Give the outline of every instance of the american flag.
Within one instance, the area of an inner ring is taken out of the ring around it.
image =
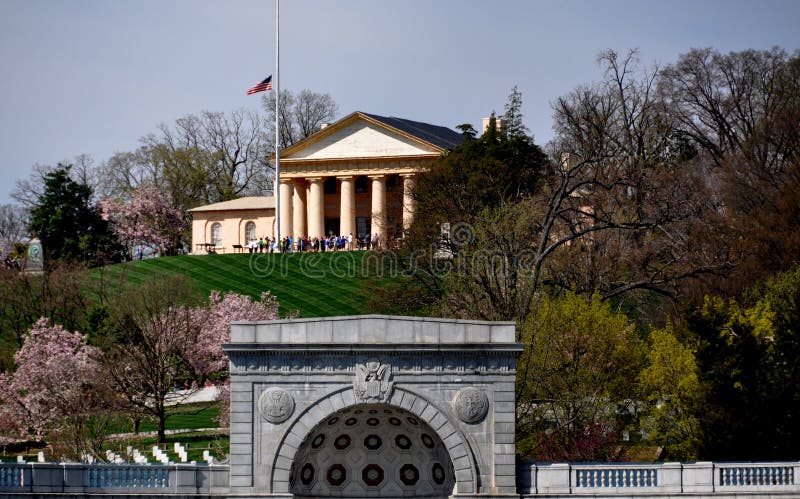
[[[247,95],[250,95],[259,92],[270,90],[272,90],[271,75],[259,83],[253,86],[247,91]]]

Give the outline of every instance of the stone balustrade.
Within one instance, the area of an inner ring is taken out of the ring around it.
[[[143,465],[127,463],[120,464],[56,463],[0,463],[0,496],[8,494],[56,494],[64,496],[82,496],[99,494],[180,496],[187,495],[215,495],[224,496],[228,493],[229,470],[226,465]]]
[[[541,464],[521,463],[517,464],[517,489],[521,498],[545,496],[549,498],[583,496],[603,498],[645,496],[654,497],[729,497],[741,495],[752,497],[800,497],[800,484],[796,479],[800,470],[800,462],[782,463],[724,463],[699,462],[646,464],[623,463],[601,464]],[[0,496],[31,494],[53,494],[64,497],[109,494],[120,496],[142,495],[167,497],[186,496],[226,497],[229,493],[229,467],[225,465],[157,465],[64,463],[0,463]]]
[[[643,464],[624,463],[600,464],[546,464],[518,463],[517,468],[517,488],[522,497],[544,495],[551,497],[589,495],[596,497],[604,497],[645,495],[664,497],[678,497],[682,495],[703,496],[725,496],[742,493],[751,494],[755,497],[778,495],[800,495],[800,484],[795,480],[800,468],[800,462],[782,463],[727,463],[697,462],[693,463],[665,463]]]

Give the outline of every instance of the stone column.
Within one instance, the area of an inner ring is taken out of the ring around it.
[[[324,201],[323,180],[320,176],[315,178],[308,178],[309,186],[308,215],[308,227],[309,237],[325,237]]]
[[[293,231],[293,215],[292,211],[293,203],[293,195],[294,187],[291,179],[281,179],[279,187],[280,191],[280,227],[281,237],[286,237],[292,235]]]
[[[294,185],[293,208],[293,225],[295,240],[297,236],[303,236],[307,235],[306,216],[306,188],[304,179],[295,179]]]
[[[413,195],[416,183],[415,174],[402,174],[403,182],[403,227],[404,231],[409,229],[412,223],[414,214],[416,207],[416,201]]]
[[[340,234],[346,236],[352,234],[356,238],[356,220],[354,178],[353,176],[346,176],[344,177],[337,177],[341,182],[340,224]]]
[[[386,248],[386,236],[387,232],[386,223],[386,196],[385,185],[386,175],[369,175],[372,182],[371,205],[371,237],[374,237],[377,233],[379,242],[380,248]]]

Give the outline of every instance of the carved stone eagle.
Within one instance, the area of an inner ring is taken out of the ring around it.
[[[378,361],[369,361],[362,364],[356,364],[355,369],[354,391],[356,398],[359,402],[370,402],[372,403],[388,401],[393,387],[391,367],[389,364],[382,364]]]

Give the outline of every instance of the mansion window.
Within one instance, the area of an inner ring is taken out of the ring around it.
[[[221,223],[216,222],[211,225],[211,243],[215,246],[221,246]]]
[[[254,222],[250,221],[245,224],[245,240],[248,242],[256,239],[256,226]]]

